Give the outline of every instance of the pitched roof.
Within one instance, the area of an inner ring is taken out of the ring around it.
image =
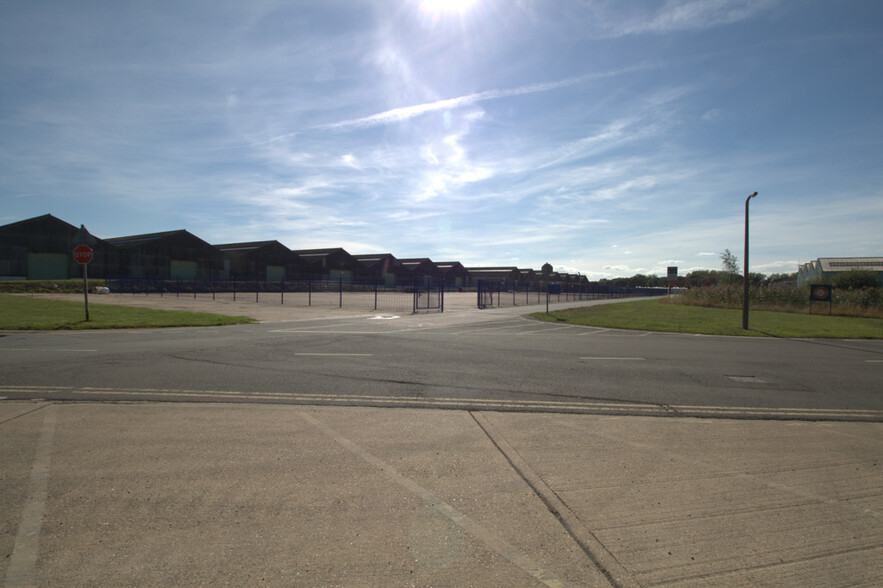
[[[252,251],[263,247],[277,245],[286,249],[288,248],[275,240],[269,241],[260,241],[239,243],[219,244],[213,245],[218,249],[225,252],[244,251]]]
[[[823,271],[828,272],[841,272],[857,270],[862,270],[879,272],[883,270],[883,257],[844,257],[842,258],[819,258],[818,261]]]
[[[200,239],[184,229],[170,231],[128,236],[104,239],[108,242],[120,247],[135,246],[147,242],[160,240],[174,236],[187,235],[194,238]]]

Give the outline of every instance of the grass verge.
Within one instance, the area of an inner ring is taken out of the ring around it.
[[[83,302],[61,301],[4,294],[0,294],[0,330],[67,330],[209,326],[254,323],[252,318],[183,311],[172,311],[99,304],[89,304],[90,320],[86,322]]]
[[[749,316],[749,331],[742,330],[742,310],[691,306],[669,303],[666,298],[653,300],[611,304],[557,311],[549,314],[535,313],[533,317],[541,320],[610,328],[704,334],[713,335],[766,336],[789,338],[824,338],[883,339],[883,319],[785,313],[769,311],[751,310]]]

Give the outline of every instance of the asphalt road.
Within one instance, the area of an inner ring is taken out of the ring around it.
[[[883,395],[879,394],[883,364],[883,341],[796,340],[702,336],[614,330],[545,323],[524,318],[523,309],[447,312],[441,315],[359,315],[219,328],[33,333],[7,332],[0,337],[0,397],[13,399],[206,401],[424,407],[573,413],[883,421]]]

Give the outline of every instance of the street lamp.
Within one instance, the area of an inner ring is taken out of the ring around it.
[[[749,201],[758,195],[756,191],[748,196],[745,202],[745,228],[744,251],[744,272],[743,281],[744,289],[743,298],[742,327],[743,330],[748,330],[749,294]]]

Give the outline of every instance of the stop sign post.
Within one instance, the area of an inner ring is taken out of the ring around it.
[[[88,289],[87,264],[92,260],[93,254],[93,250],[85,244],[82,244],[75,247],[73,251],[73,257],[76,262],[82,265],[83,270],[84,290],[84,295],[85,313],[86,321],[90,321],[88,302]]]

